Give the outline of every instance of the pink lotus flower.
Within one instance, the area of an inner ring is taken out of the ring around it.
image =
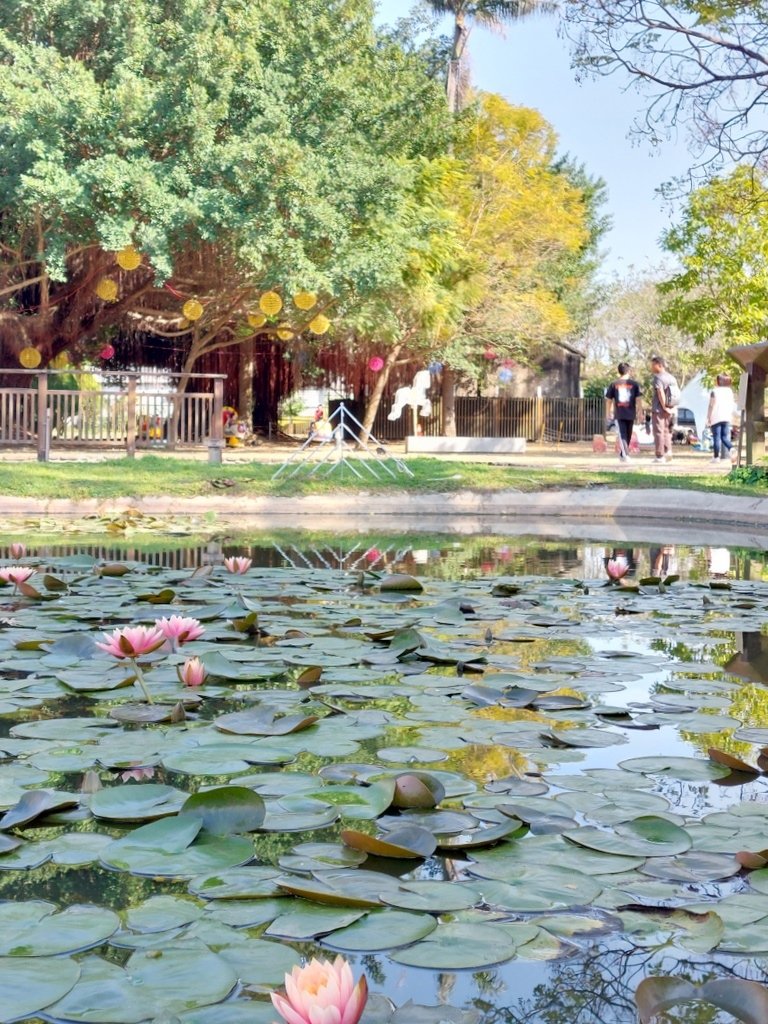
[[[618,558],[616,559],[609,559],[606,565],[606,570],[611,580],[618,580],[624,577],[630,568],[626,560],[622,558]]]
[[[303,967],[294,967],[291,973],[285,976],[286,997],[275,992],[270,995],[275,1008],[288,1024],[357,1024],[364,1008],[368,994],[366,978],[362,975],[356,986],[349,963],[340,955],[332,962],[313,959]]]
[[[245,557],[229,557],[224,559],[224,565],[228,572],[235,574],[246,574],[251,567],[252,559]]]
[[[174,615],[169,618],[160,618],[155,621],[155,628],[160,631],[168,642],[171,650],[175,650],[180,646],[187,642],[198,638],[203,634],[204,630],[199,620],[191,617],[185,617]]]
[[[156,627],[136,626],[119,629],[115,629],[112,634],[104,634],[104,642],[96,642],[96,646],[110,655],[118,659],[136,659],[159,649],[165,642],[166,638],[163,632]]]
[[[181,669],[177,668],[177,672],[180,682],[187,687],[197,687],[203,685],[208,674],[207,670],[201,660],[196,657],[187,659]]]
[[[31,568],[16,565],[0,568],[0,578],[7,583],[12,583],[16,585],[25,581],[35,574],[36,570]]]
[[[13,542],[10,546],[10,555],[14,560],[18,560],[22,558],[26,555],[26,545],[22,542]]]
[[[155,768],[150,766],[145,766],[126,770],[120,773],[120,777],[121,781],[126,782],[132,779],[140,783],[145,779],[151,779],[155,774]]]

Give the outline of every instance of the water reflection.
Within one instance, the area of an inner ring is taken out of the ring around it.
[[[71,558],[73,572],[87,567],[89,560],[97,562],[125,561],[143,563],[149,567],[185,569],[219,565],[230,555],[248,555],[256,568],[321,568],[339,571],[394,571],[450,580],[482,575],[531,575],[592,579],[605,578],[609,559],[627,564],[627,577],[680,575],[682,579],[759,579],[768,574],[764,551],[711,546],[629,543],[606,546],[586,540],[544,540],[540,537],[470,536],[457,540],[455,536],[411,537],[381,534],[320,537],[299,531],[286,531],[267,535],[231,534],[200,540],[171,537],[146,537],[139,541],[96,538],[28,545],[29,557],[38,560]],[[0,545],[0,562],[12,561],[9,538]]]
[[[723,666],[728,673],[753,682],[768,683],[768,636],[760,632],[737,632],[735,634],[735,645],[738,651]]]

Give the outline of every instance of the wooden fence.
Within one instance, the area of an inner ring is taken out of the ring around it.
[[[171,450],[208,445],[210,462],[220,462],[223,445],[223,374],[191,374],[186,378],[196,390],[186,390],[180,396],[175,390],[179,375],[167,374],[162,386],[155,377],[144,380],[139,372],[119,374],[119,386],[72,390],[48,387],[52,371],[26,371],[13,368],[0,373],[27,377],[29,386],[0,388],[0,446],[35,446],[40,461],[47,461],[52,447],[125,447],[126,454],[133,456],[137,449],[155,448]],[[86,376],[84,371],[66,371],[71,376]]]

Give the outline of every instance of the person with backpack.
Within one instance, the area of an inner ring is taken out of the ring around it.
[[[631,368],[628,363],[623,362],[618,364],[619,378],[611,383],[605,392],[605,396],[611,403],[610,415],[615,421],[618,434],[619,458],[621,462],[626,463],[629,459],[630,447],[636,414],[641,401],[641,390],[639,384],[630,377]]]
[[[710,427],[712,432],[713,452],[712,463],[726,461],[730,465],[732,444],[731,440],[733,415],[735,410],[735,400],[731,385],[731,378],[726,374],[718,374],[716,380],[716,387],[712,389],[707,412],[706,425]]]
[[[652,375],[652,430],[654,439],[655,455],[654,464],[661,464],[672,461],[672,435],[675,419],[675,411],[680,401],[680,389],[676,379],[667,369],[665,358],[655,354],[649,363]]]

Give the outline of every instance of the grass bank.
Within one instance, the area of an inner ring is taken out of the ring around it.
[[[641,470],[610,471],[528,467],[466,461],[449,461],[433,458],[408,458],[407,464],[414,476],[399,473],[396,480],[381,472],[378,480],[361,467],[362,480],[346,467],[337,467],[332,474],[273,479],[276,465],[256,462],[210,466],[202,462],[157,456],[148,456],[134,460],[126,458],[96,462],[62,462],[58,463],[14,462],[0,463],[0,494],[45,500],[53,498],[82,499],[140,498],[155,495],[186,497],[221,495],[224,503],[227,494],[246,496],[317,494],[360,491],[453,492],[464,490],[488,492],[512,488],[527,492],[553,489],[598,487],[666,488],[758,497],[768,496],[764,479],[755,480],[747,471],[734,471],[726,476],[704,472],[681,475],[651,473]]]

